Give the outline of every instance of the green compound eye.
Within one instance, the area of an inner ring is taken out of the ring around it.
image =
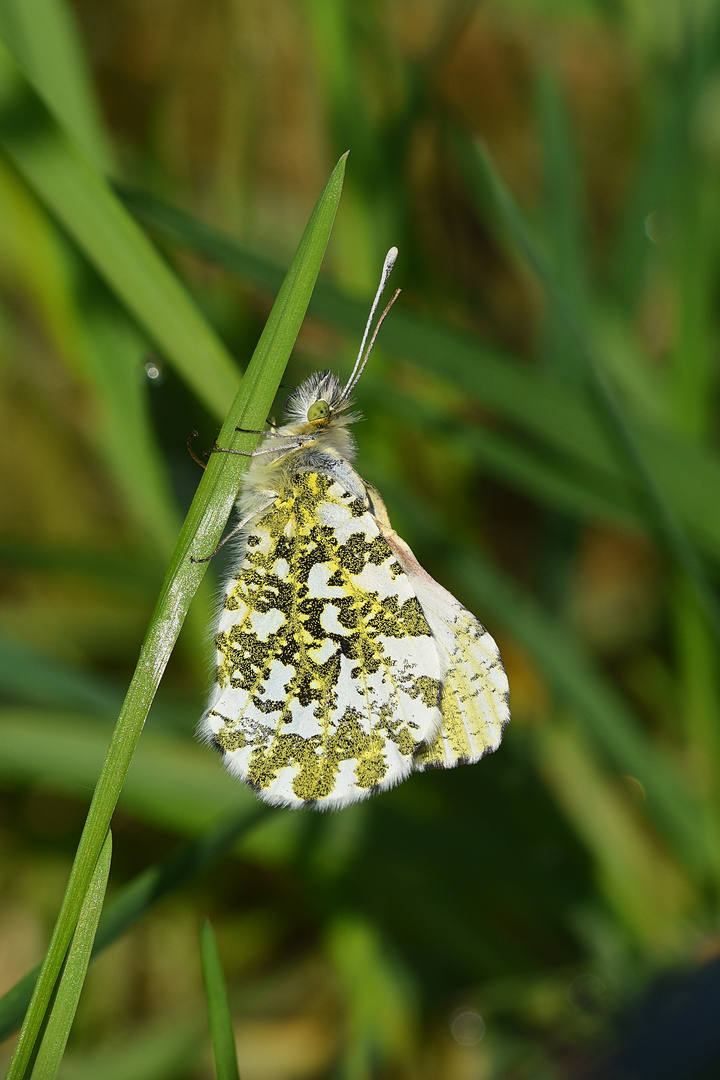
[[[312,404],[308,410],[307,417],[309,422],[325,419],[329,416],[330,410],[327,401],[320,399]]]

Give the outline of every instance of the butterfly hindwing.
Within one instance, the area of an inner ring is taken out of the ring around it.
[[[416,592],[446,666],[441,699],[442,724],[439,733],[415,754],[414,767],[419,771],[432,767],[450,768],[462,763],[473,764],[499,747],[506,724],[509,720],[509,693],[507,677],[494,640],[474,616],[432,579],[432,586],[412,577]]]
[[[298,806],[309,802],[329,808],[354,802],[400,781],[413,770],[416,751],[435,736],[440,726],[441,662],[431,627],[406,572],[362,499],[346,491],[334,477],[306,470],[295,475],[290,486],[248,531],[243,561],[228,584],[216,638],[218,654],[217,686],[202,724],[206,735],[221,749],[230,770],[251,784],[260,796],[271,803]]]
[[[439,655],[443,677],[441,700],[442,725],[437,734],[416,752],[414,762],[416,772],[435,767],[451,768],[461,763],[473,763],[497,749],[510,716],[508,681],[496,642],[474,615],[424,570],[409,547],[392,528],[382,499],[372,485],[365,485],[378,524],[391,549],[403,568],[427,619]]]

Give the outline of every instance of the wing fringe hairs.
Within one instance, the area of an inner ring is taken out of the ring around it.
[[[405,542],[393,530],[380,495],[352,467],[356,447],[348,426],[355,420],[350,395],[362,373],[388,305],[365,349],[374,314],[398,250],[390,249],[353,372],[345,386],[330,372],[312,374],[288,399],[286,424],[269,431],[253,454],[237,503],[237,564],[225,586],[216,634],[217,674],[210,701],[199,727],[201,739],[218,747],[230,772],[250,784],[262,799],[275,806],[338,809],[396,785],[414,771],[472,763],[497,748],[510,715],[508,683],[496,643],[476,618],[424,571]]]

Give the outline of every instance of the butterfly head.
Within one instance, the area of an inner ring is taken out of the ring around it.
[[[328,426],[349,406],[350,400],[344,396],[344,387],[332,372],[327,371],[319,373],[315,373],[299,386],[287,401],[286,408],[287,418],[291,423],[309,425],[311,429],[319,430]]]

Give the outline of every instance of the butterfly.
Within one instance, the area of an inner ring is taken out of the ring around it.
[[[363,372],[381,324],[400,290],[385,308],[365,349],[377,306],[398,253],[394,247],[389,251],[353,371],[345,385],[331,372],[314,373],[287,399],[285,424],[266,431],[244,476],[236,507],[240,520],[230,535],[236,538],[235,564],[224,587],[215,636],[217,672],[209,703],[199,725],[200,738],[219,749],[230,772],[250,785],[261,799],[275,806],[340,809],[399,783],[414,771],[472,763],[497,748],[509,718],[509,685],[495,641],[476,618],[422,568],[409,547],[394,531],[379,493],[354,470],[355,445],[349,426],[360,418],[352,409],[351,394]]]

